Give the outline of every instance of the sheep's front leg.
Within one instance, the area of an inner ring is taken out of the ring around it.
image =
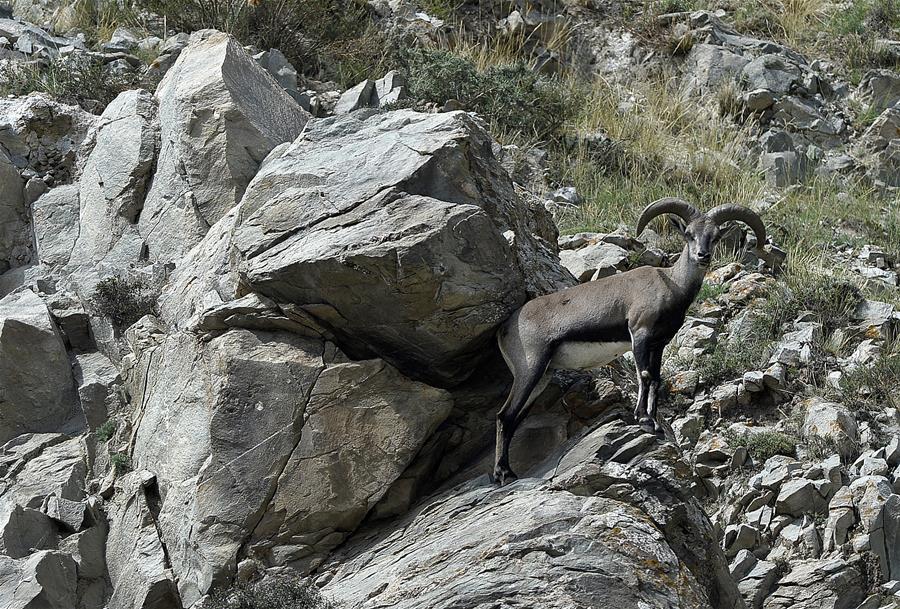
[[[638,423],[645,431],[652,432],[656,429],[653,420],[648,412],[648,404],[652,398],[653,409],[655,409],[656,388],[652,382],[652,367],[653,355],[650,343],[645,333],[632,333],[633,352],[635,360],[638,383],[638,395],[634,415]]]
[[[663,429],[658,419],[658,406],[657,402],[659,386],[661,381],[661,363],[664,346],[658,346],[651,350],[649,374],[649,379],[647,395],[647,414],[653,424],[654,431],[657,433],[662,433]]]

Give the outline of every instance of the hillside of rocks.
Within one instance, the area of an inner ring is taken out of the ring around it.
[[[739,9],[673,2],[467,3],[361,2],[367,35],[407,50],[348,73],[346,45],[318,55],[262,47],[244,31],[181,27],[157,4],[113,28],[86,29],[79,4],[18,0],[0,10],[0,312],[0,606],[12,609],[226,609],[229,591],[299,581],[336,608],[540,608],[883,609],[900,606],[900,79],[896,29],[876,39],[881,63],[857,74],[834,57],[811,57],[804,41],[738,30]],[[661,221],[634,235],[639,209],[666,194],[684,196],[703,209],[728,201],[757,209],[768,227],[767,243],[729,224],[716,263],[665,357],[662,435],[644,433],[631,415],[637,390],[631,355],[599,371],[558,371],[515,436],[511,462],[521,479],[501,488],[491,481],[496,416],[512,381],[493,338],[499,325],[531,298],[647,265],[670,266],[682,248],[676,233]],[[527,62],[499,69],[467,46],[484,35],[512,41]]]

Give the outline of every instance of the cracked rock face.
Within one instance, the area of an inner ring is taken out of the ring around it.
[[[96,270],[97,265],[105,262],[117,270],[137,261],[143,244],[136,225],[144,200],[147,184],[152,172],[158,144],[157,104],[148,91],[135,90],[122,93],[103,111],[95,136],[96,143],[86,162],[79,184],[80,209],[79,230],[72,257],[73,266]],[[119,259],[108,260],[110,251],[120,251]]]
[[[13,267],[19,266],[28,261],[28,254],[31,244],[27,234],[28,219],[27,219],[22,180],[18,172],[4,149],[0,146],[0,274]]]
[[[176,261],[203,238],[210,226],[222,218],[240,199],[264,158],[276,145],[293,140],[301,131],[310,116],[229,35],[208,30],[193,35],[190,43],[182,52],[157,89],[161,143],[155,173],[139,222],[140,232],[147,243],[151,260],[165,262]]]
[[[135,466],[154,468],[159,488],[158,526],[182,600],[189,606],[214,584],[232,578],[238,560],[250,557],[268,566],[288,565],[305,571],[313,567],[357,525],[409,463],[427,437],[451,410],[447,393],[407,379],[382,361],[348,362],[331,344],[290,334],[232,329],[202,346],[190,335],[178,334],[143,352],[138,362],[141,411],[137,419],[134,452]]]
[[[713,528],[695,500],[686,495],[690,468],[676,457],[675,448],[613,418],[531,471],[532,478],[498,489],[482,477],[425,500],[400,520],[360,531],[320,571],[325,593],[358,607],[488,607],[515,599],[521,606],[558,608],[663,607],[667,606],[737,608],[744,606],[720,549],[704,541]]]

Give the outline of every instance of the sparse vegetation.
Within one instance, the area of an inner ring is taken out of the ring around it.
[[[147,76],[136,70],[119,73],[106,69],[100,60],[81,55],[72,55],[46,61],[41,61],[22,63],[8,63],[0,68],[0,95],[26,95],[32,92],[44,93],[64,103],[77,104],[92,112],[99,112],[120,93],[126,90],[143,87],[152,89],[156,85]]]
[[[75,0],[71,5],[73,17],[73,28],[84,33],[89,43],[94,44],[108,41],[117,28],[124,27],[138,35],[149,31],[149,25],[148,15],[141,13],[133,3],[116,0]]]
[[[271,579],[247,584],[240,584],[228,589],[216,591],[201,605],[202,609],[338,609],[337,605],[325,599],[314,585],[298,579]]]
[[[900,408],[900,398],[896,389],[900,384],[900,351],[895,346],[889,345],[884,348],[883,354],[870,365],[861,365],[846,371],[841,375],[839,393],[841,401],[849,407],[856,410],[874,410],[880,412],[888,408]]]
[[[396,46],[373,24],[371,8],[361,0],[141,0],[142,6],[167,18],[170,25],[180,31],[194,31],[206,28],[213,28],[230,33],[244,44],[253,45],[261,49],[279,48],[300,72],[321,79],[334,79],[344,87],[350,87],[365,78],[384,71]]]
[[[696,300],[700,302],[707,300],[715,299],[727,291],[727,286],[723,284],[719,284],[703,283],[697,296]]]
[[[117,422],[113,419],[109,419],[96,429],[96,437],[99,442],[105,442],[112,438],[117,429]]]
[[[765,365],[771,353],[773,336],[769,333],[762,312],[753,312],[750,317],[749,330],[739,336],[721,339],[714,349],[712,353],[698,357],[692,363],[703,381],[711,386],[723,381],[738,378],[750,370],[757,370]]]
[[[110,463],[115,471],[116,475],[120,476],[131,470],[131,462],[127,454],[122,452],[117,452],[110,455]]]
[[[101,315],[108,317],[116,328],[121,329],[126,328],[145,315],[155,312],[155,297],[144,284],[138,281],[112,277],[101,281],[97,284],[91,299],[93,305]]]
[[[538,75],[523,63],[490,66],[482,70],[470,59],[450,51],[434,49],[419,49],[410,54],[408,60],[409,88],[413,97],[442,105],[446,100],[456,100],[466,108],[478,112],[498,130],[510,137],[522,137],[533,140],[543,140],[556,134],[574,112],[575,100],[558,82]]]
[[[774,431],[763,431],[756,433],[746,432],[742,434],[729,430],[725,434],[725,438],[729,445],[745,447],[756,462],[763,463],[772,456],[781,455],[792,457],[796,457],[796,447],[799,441],[796,436]]]

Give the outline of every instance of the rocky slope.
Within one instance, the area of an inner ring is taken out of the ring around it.
[[[827,328],[808,312],[789,320],[765,365],[716,383],[694,369],[724,343],[744,337],[752,306],[778,291],[784,252],[770,243],[763,261],[741,250],[748,238],[737,230],[727,238],[742,254],[706,278],[715,295],[705,297],[672,344],[665,437],[649,436],[632,424],[627,366],[596,376],[560,375],[542,397],[516,437],[511,458],[524,479],[499,489],[485,475],[494,445],[494,415],[504,397],[509,377],[491,339],[497,326],[528,298],[644,264],[666,264],[671,256],[657,234],[640,243],[625,231],[560,236],[552,215],[574,195],[559,191],[546,203],[527,189],[511,150],[494,141],[480,118],[466,112],[378,108],[404,96],[400,75],[389,74],[334,95],[302,93],[275,51],[253,56],[228,35],[209,30],[162,40],[157,89],[124,91],[98,115],[34,94],[0,102],[0,606],[99,609],[200,607],[209,591],[263,576],[308,576],[329,596],[351,607],[654,607],[878,609],[897,605],[900,575],[900,412],[887,404],[865,413],[803,389],[824,334],[840,331],[851,353],[825,362],[828,382],[876,365],[900,327],[900,315],[890,303],[861,299],[842,328]],[[851,139],[829,78],[788,47],[739,35],[714,13],[683,14],[698,41],[684,60],[683,86],[690,96],[740,74],[744,107],[770,126],[756,152],[773,185],[784,186],[807,172],[860,170],[842,156]],[[885,188],[893,187],[897,75],[878,73],[856,91],[882,113],[861,141],[878,149],[860,166]],[[57,52],[60,42],[38,27],[4,18],[0,32],[22,57]],[[852,262],[862,276],[896,287],[890,254],[873,247]],[[139,45],[122,34],[105,50],[111,63]],[[379,7],[414,27],[436,28],[432,18],[399,16],[397,7]],[[798,445],[773,451],[759,449],[774,438],[795,438]]]

